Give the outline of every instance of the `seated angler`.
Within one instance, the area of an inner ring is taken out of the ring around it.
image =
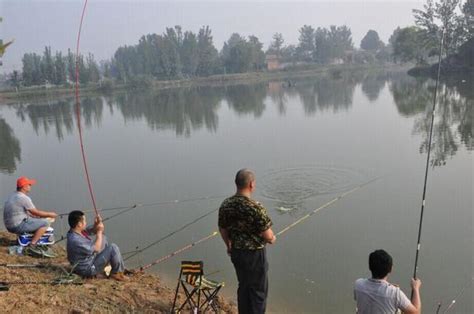
[[[31,199],[27,194],[31,191],[31,186],[35,184],[36,180],[25,177],[20,177],[17,181],[17,191],[10,196],[5,203],[4,208],[4,222],[5,226],[9,232],[17,234],[31,233],[33,236],[29,245],[31,251],[35,253],[41,253],[41,250],[36,246],[41,237],[44,235],[51,223],[58,215],[54,212],[44,211],[36,208]]]
[[[129,278],[124,275],[124,263],[118,246],[115,243],[109,244],[104,234],[104,225],[100,216],[96,216],[93,226],[88,228],[85,215],[82,211],[72,211],[68,217],[68,221],[70,229],[67,235],[67,256],[70,263],[74,268],[74,272],[84,277],[90,277],[103,274],[106,266],[110,264],[111,269],[110,277],[119,281],[128,281]],[[96,236],[94,241],[90,236],[95,233]]]

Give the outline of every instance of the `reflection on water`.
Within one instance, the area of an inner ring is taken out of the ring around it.
[[[433,133],[431,166],[440,166],[446,164],[447,159],[455,155],[460,145],[464,145],[469,150],[473,150],[473,99],[468,97],[465,87],[466,83],[462,83],[458,86],[449,86],[446,84],[441,84],[438,91],[438,98]],[[394,101],[400,114],[409,117],[415,117],[413,132],[416,134],[421,134],[423,139],[420,145],[420,153],[427,153],[429,142],[429,134],[433,102],[434,84],[433,80],[417,80],[406,76],[404,79],[390,82],[390,89],[393,95]]]
[[[105,97],[84,97],[81,104],[82,118],[86,127],[100,126],[105,105],[111,113],[120,112],[125,120],[145,120],[152,130],[174,130],[177,136],[190,137],[193,130],[198,130],[204,127],[211,132],[217,131],[219,119],[217,111],[223,100],[237,115],[250,115],[259,119],[265,111],[265,97],[269,97],[277,107],[280,115],[286,115],[289,100],[295,97],[299,98],[306,114],[310,116],[320,112],[330,111],[336,113],[341,110],[348,111],[352,105],[352,100],[356,86],[360,85],[362,91],[370,102],[375,102],[387,81],[398,111],[404,117],[415,117],[413,133],[423,136],[419,148],[421,154],[427,152],[430,118],[434,88],[434,81],[424,79],[415,79],[399,73],[377,72],[345,74],[337,78],[325,76],[255,84],[218,87],[185,88],[160,91],[148,91],[117,94]],[[469,83],[463,82],[456,85],[447,83],[440,85],[435,125],[433,135],[433,156],[431,162],[433,166],[444,165],[449,158],[455,154],[461,144],[469,150],[473,149],[473,93]],[[73,100],[61,100],[56,102],[23,104],[14,105],[18,117],[23,121],[28,118],[36,133],[41,129],[47,134],[51,131],[55,132],[58,140],[62,140],[65,132],[72,133],[75,128]],[[6,144],[2,150],[2,169],[14,169],[14,159],[20,160],[20,152],[19,145],[4,120],[1,139]]]
[[[15,136],[12,129],[3,118],[0,118],[0,172],[13,173],[16,169],[16,165],[17,161],[21,161],[21,149],[19,141]]]

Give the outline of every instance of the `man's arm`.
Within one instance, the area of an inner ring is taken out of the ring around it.
[[[100,222],[95,224],[96,238],[94,246],[94,251],[96,252],[100,252],[102,248],[103,238],[104,226],[102,222],[100,220]]]
[[[266,229],[268,230],[263,231],[260,235],[266,242],[270,244],[274,244],[276,240],[276,237],[273,232],[271,228]]]
[[[413,290],[413,294],[412,296],[411,303],[407,308],[403,310],[403,313],[408,314],[417,314],[421,313],[421,306],[420,289],[421,283],[420,279],[412,279],[411,281],[411,285]]]
[[[54,212],[52,212],[44,211],[36,208],[27,209],[29,210],[27,211],[33,216],[43,218],[56,218],[57,216],[58,215]]]
[[[231,250],[232,246],[227,229],[219,227],[219,231],[224,242],[227,248],[227,253],[230,255]]]

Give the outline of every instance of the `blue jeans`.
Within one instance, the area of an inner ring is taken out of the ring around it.
[[[29,217],[22,221],[18,226],[17,226],[9,230],[11,232],[17,234],[29,233],[33,233],[37,231],[39,229],[43,227],[49,227],[49,223],[46,219]]]
[[[104,240],[103,248],[96,256],[93,262],[96,272],[102,272],[105,266],[110,263],[111,267],[112,267],[111,274],[113,274],[124,271],[124,264],[123,259],[121,255],[119,247],[115,243],[109,244],[104,236],[103,242]]]

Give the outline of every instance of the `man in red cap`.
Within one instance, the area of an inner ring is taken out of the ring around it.
[[[10,196],[5,203],[4,208],[4,222],[5,226],[9,232],[17,234],[30,233],[34,234],[30,245],[32,250],[35,251],[37,242],[46,231],[50,223],[47,218],[56,218],[57,214],[53,212],[44,211],[36,208],[31,199],[27,194],[31,191],[31,186],[35,184],[36,180],[25,177],[20,177],[17,181],[17,191]]]

